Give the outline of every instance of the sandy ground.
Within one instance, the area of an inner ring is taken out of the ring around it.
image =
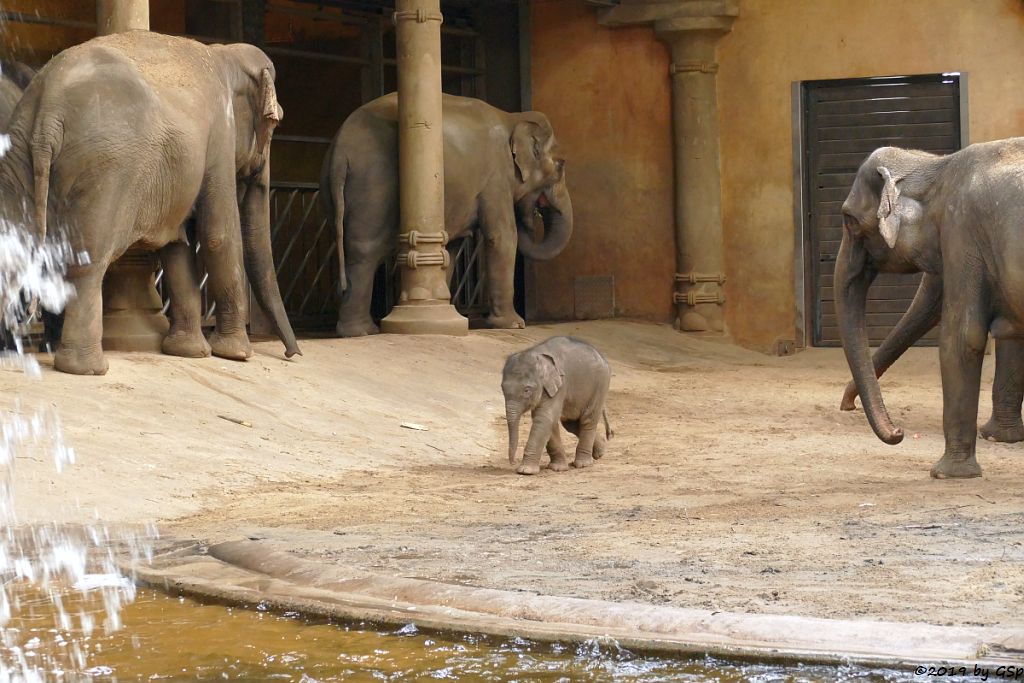
[[[217,540],[249,536],[298,554],[398,575],[499,588],[734,611],[964,624],[1021,625],[1024,600],[1024,445],[978,444],[984,478],[965,481],[932,481],[927,470],[942,452],[941,399],[936,349],[913,349],[882,382],[893,417],[909,432],[904,444],[889,448],[874,437],[862,414],[836,410],[848,373],[840,350],[814,349],[785,359],[762,356],[713,339],[681,335],[664,326],[622,322],[593,322],[474,333],[463,339],[382,336],[350,340],[306,340],[301,358],[285,362],[278,343],[260,343],[252,361],[188,360],[145,354],[111,354],[110,372],[103,378],[70,377],[45,366],[42,381],[0,371],[0,408],[56,407],[80,462],[58,476],[43,446],[22,450],[17,461],[17,505],[21,519],[124,522],[157,521],[165,534]],[[508,467],[499,370],[506,354],[556,333],[571,333],[593,342],[610,358],[614,373],[608,411],[616,433],[607,456],[591,469],[520,477]],[[992,356],[987,357],[980,422],[989,416]],[[419,423],[429,431],[406,430],[402,422]],[[218,417],[248,421],[251,428]]]

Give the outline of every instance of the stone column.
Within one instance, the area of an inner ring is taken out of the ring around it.
[[[728,31],[739,12],[738,0],[624,0],[619,6],[601,11],[600,23],[607,26],[646,24],[653,27],[658,38],[668,45],[671,57],[670,74],[672,85],[673,137],[675,176],[676,271],[673,298],[678,307],[677,328],[684,331],[724,331],[724,267],[722,235],[719,135],[716,88],[716,43]]]
[[[441,80],[440,27],[443,20],[438,0],[398,0],[395,14],[398,85],[399,168],[401,226],[399,240],[400,251],[398,261],[401,267],[401,292],[399,301],[390,314],[380,322],[384,333],[465,335],[468,329],[468,321],[451,306],[446,276],[449,259],[446,247],[448,236],[444,229],[444,194]]]
[[[155,252],[130,248],[123,256],[109,267],[103,283],[103,300],[104,308],[102,345],[105,350],[158,352],[169,327],[168,319],[162,314],[162,302],[155,288],[155,273],[159,264]],[[96,0],[98,34],[105,35],[133,30],[149,30],[149,9],[148,0]]]

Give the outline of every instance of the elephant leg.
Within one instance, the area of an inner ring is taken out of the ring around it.
[[[943,397],[943,425],[945,440],[945,451],[942,457],[932,468],[931,475],[936,478],[965,478],[981,476],[981,470],[976,458],[977,419],[981,372],[988,331],[979,311],[979,302],[962,295],[948,298],[944,303],[942,330],[940,336],[940,361]]]
[[[219,174],[208,183],[197,211],[197,231],[208,272],[208,288],[216,304],[216,327],[209,340],[213,355],[230,360],[245,360],[253,354],[246,330],[248,302],[242,276],[245,271],[243,265],[240,220],[233,171],[230,183],[215,179],[227,174]]]
[[[917,292],[909,308],[872,356],[872,361],[876,377],[880,378],[888,368],[925,334],[938,324],[941,318],[942,294],[942,276],[926,273],[922,279]],[[855,399],[858,394],[856,383],[852,379],[846,387],[839,410],[850,411],[855,409]]]
[[[600,414],[594,415],[586,414],[580,417],[579,426],[579,437],[576,449],[575,456],[572,466],[576,468],[584,468],[593,465],[595,460],[593,453],[597,437],[598,427],[600,423]]]
[[[537,474],[540,470],[540,460],[542,451],[552,438],[552,433],[557,424],[557,417],[560,413],[561,406],[548,401],[532,411],[531,430],[525,448],[522,462],[516,470],[520,474],[528,475]]]
[[[995,342],[995,375],[992,390],[992,399],[993,411],[990,420],[980,428],[980,435],[984,438],[993,441],[1011,443],[1024,441],[1024,425],[1021,414],[1022,404],[1024,400],[1024,343],[1015,339],[1002,339]]]
[[[490,309],[486,322],[491,328],[508,329],[521,329],[525,327],[525,321],[514,310],[514,279],[517,233],[513,207],[508,196],[490,197],[485,195],[481,201],[481,226],[485,241],[487,281]]]
[[[372,240],[352,240],[350,244],[346,244],[347,289],[342,295],[336,332],[340,337],[354,337],[377,334],[380,330],[371,317],[371,306],[376,272],[388,253],[388,242],[382,238]]]
[[[102,283],[107,264],[94,264],[85,268],[81,274],[68,278],[75,288],[76,294],[66,305],[60,343],[54,358],[54,366],[58,371],[82,375],[104,375],[109,366],[102,349]]]
[[[552,427],[551,436],[547,444],[547,452],[550,458],[549,468],[554,471],[568,471],[569,465],[561,438],[561,429],[557,420]]]
[[[599,460],[604,456],[607,446],[607,437],[602,425],[599,425],[596,429],[595,441],[593,451],[593,460]]]
[[[164,273],[163,282],[167,289],[170,301],[169,313],[170,329],[162,344],[162,350],[165,354],[191,358],[206,357],[211,354],[211,347],[202,334],[201,323],[201,295],[193,255],[188,245],[183,242],[172,242],[160,249],[160,257]]]
[[[40,351],[51,352],[55,351],[60,341],[64,320],[64,313],[52,313],[44,309],[41,315],[44,329],[43,338],[40,344]]]

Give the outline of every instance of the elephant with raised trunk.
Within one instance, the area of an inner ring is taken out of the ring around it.
[[[490,312],[486,322],[494,328],[524,328],[524,321],[513,309],[515,255],[517,250],[533,259],[552,259],[566,247],[573,230],[572,204],[565,183],[564,161],[560,156],[549,120],[539,112],[507,113],[476,99],[443,95],[445,230],[452,241],[464,236],[478,224],[485,243]],[[349,116],[334,139],[323,166],[320,195],[326,212],[336,228],[342,299],[336,333],[345,337],[377,333],[370,311],[374,276],[379,265],[396,248],[399,225],[397,95],[390,94],[363,105]],[[544,241],[532,240],[534,212],[540,212],[544,223]]]
[[[898,444],[904,436],[886,411],[868,347],[865,306],[868,288],[878,272],[925,272],[909,323],[928,327],[941,317],[940,344],[945,452],[930,472],[934,478],[975,477],[982,473],[976,458],[978,400],[983,356],[989,333],[997,340],[997,364],[1008,379],[1012,368],[1023,368],[1024,308],[1024,137],[973,145],[947,156],[887,147],[875,150],[861,166],[843,208],[844,231],[835,271],[836,298],[843,347],[869,422],[880,439],[889,444]],[[1008,391],[1019,415],[1019,387]]]
[[[68,275],[78,294],[68,304],[54,367],[74,374],[104,374],[108,366],[102,351],[102,281],[108,266],[129,248],[159,249],[171,300],[171,328],[162,345],[165,353],[192,357],[212,354],[241,361],[253,353],[246,333],[247,301],[244,273],[290,357],[299,351],[284,309],[274,271],[269,226],[269,152],[272,133],[284,114],[276,99],[273,64],[262,51],[250,45],[207,46],[192,40],[138,30],[94,39],[60,53],[41,70],[28,87],[10,125],[11,148],[0,164],[0,195],[4,217],[24,223],[39,241],[58,228],[67,232],[73,250],[88,254],[87,262],[69,266]],[[194,263],[183,225],[194,218],[209,274],[209,290],[216,303],[216,328],[207,343],[200,326],[201,303]]]
[[[588,467],[604,455],[607,441],[613,434],[607,419],[605,404],[610,383],[611,369],[605,358],[591,345],[574,338],[558,336],[509,356],[503,370],[502,383],[509,436],[509,464],[514,465],[517,457],[519,423],[523,414],[530,411],[532,423],[522,462],[515,471],[529,476],[539,472],[542,449],[547,451],[550,460],[549,468],[554,471],[566,471],[570,465],[561,441],[561,426],[579,438],[571,466],[579,468]]]

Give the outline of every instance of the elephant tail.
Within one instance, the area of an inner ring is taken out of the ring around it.
[[[54,140],[60,138],[47,135],[37,129],[33,138],[31,155],[33,162],[35,219],[37,236],[41,242],[45,240],[47,232],[47,209],[52,161],[56,153]]]
[[[602,415],[605,428],[606,439],[611,440],[614,436],[614,432],[610,426],[608,418],[606,409],[602,409]]]
[[[339,269],[339,294],[344,294],[348,288],[346,268],[344,235],[345,236],[344,220],[345,212],[345,187],[348,170],[348,161],[347,156],[336,160],[335,147],[333,143],[326,156],[321,182],[321,193],[327,192],[325,204],[329,220],[333,220],[335,226]]]

